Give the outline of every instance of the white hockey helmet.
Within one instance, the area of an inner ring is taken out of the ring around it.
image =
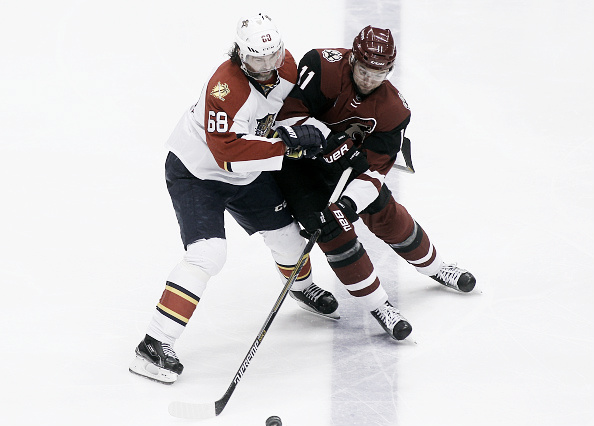
[[[235,40],[239,48],[239,56],[245,70],[251,74],[266,73],[278,68],[283,64],[285,55],[284,46],[281,35],[279,31],[269,16],[263,13],[257,15],[252,17],[240,19],[237,25],[236,38]]]

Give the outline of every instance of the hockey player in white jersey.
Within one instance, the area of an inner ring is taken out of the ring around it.
[[[210,278],[220,272],[226,260],[226,244],[223,212],[227,210],[249,234],[260,233],[271,251],[282,280],[289,276],[305,245],[305,241],[299,234],[299,227],[286,208],[286,204],[270,172],[281,168],[285,155],[295,159],[310,158],[320,152],[325,144],[324,136],[314,126],[296,126],[277,129],[277,137],[268,138],[277,113],[297,80],[297,67],[292,55],[285,49],[279,31],[267,15],[261,14],[238,21],[236,38],[229,58],[216,69],[205,84],[199,99],[183,116],[167,142],[166,181],[180,228],[181,237],[186,251],[182,260],[170,273],[145,337],[136,348],[136,355],[130,367],[131,372],[165,383],[173,383],[184,369],[173,348],[197,306]],[[337,318],[338,303],[332,294],[316,286],[312,281],[311,266],[308,259],[289,293],[301,307],[321,315]]]

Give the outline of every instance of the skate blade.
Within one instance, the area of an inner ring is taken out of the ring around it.
[[[340,315],[338,313],[338,309],[331,313],[327,314],[322,313],[312,308],[307,305],[296,299],[295,300],[299,306],[301,308],[305,310],[318,316],[325,317],[331,319],[337,320],[340,319]]]
[[[130,363],[129,370],[130,372],[149,379],[157,382],[169,385],[173,384],[178,379],[178,374],[157,366],[153,364],[144,358],[137,355],[131,364]]]
[[[444,287],[452,289],[458,292],[462,293],[462,291],[460,290],[456,284],[442,283],[441,283]]]

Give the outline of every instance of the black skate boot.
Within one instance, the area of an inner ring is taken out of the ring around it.
[[[334,319],[339,319],[340,317],[337,312],[338,307],[338,303],[336,299],[331,293],[320,288],[313,283],[302,291],[290,291],[291,297],[296,300],[300,307],[316,314]]]
[[[412,331],[412,328],[409,322],[400,314],[398,310],[391,305],[389,301],[386,301],[385,304],[371,312],[372,315],[392,338],[396,340],[402,340],[409,336]]]
[[[473,290],[476,283],[476,279],[471,273],[464,269],[457,267],[455,263],[450,265],[443,263],[440,269],[436,275],[430,277],[443,285],[454,289],[461,292],[469,292]]]
[[[140,343],[135,350],[136,356],[129,368],[130,372],[167,384],[171,384],[177,380],[178,375],[182,373],[183,367],[172,348],[169,344],[165,344],[147,335]]]

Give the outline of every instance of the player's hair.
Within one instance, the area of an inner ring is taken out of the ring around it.
[[[231,62],[239,66],[243,65],[242,64],[240,56],[240,49],[237,43],[234,43],[234,44],[230,49],[228,52],[228,56],[229,56]]]

